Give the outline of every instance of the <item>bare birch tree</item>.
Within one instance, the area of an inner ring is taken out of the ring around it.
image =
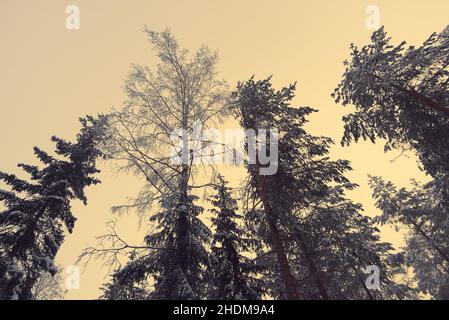
[[[193,202],[198,199],[191,194],[193,189],[209,185],[208,181],[200,187],[194,179],[198,170],[207,170],[206,162],[201,161],[202,150],[215,141],[204,141],[202,132],[212,124],[220,120],[227,106],[227,87],[225,81],[219,80],[216,67],[218,54],[204,46],[194,53],[182,48],[168,30],[158,33],[145,29],[160,62],[154,70],[146,66],[134,65],[123,87],[128,97],[123,108],[110,114],[108,136],[104,143],[105,152],[118,166],[119,170],[132,173],[145,179],[146,183],[136,198],[127,204],[115,207],[115,211],[135,210],[142,216],[149,216],[154,225],[153,231],[147,235],[140,254],[133,253],[133,257],[126,266],[115,272],[114,292],[122,292],[121,287],[131,288],[134,282],[150,282],[154,283],[150,298],[155,299],[198,299],[204,295],[203,272],[208,262],[208,254],[206,248],[211,236],[209,228],[198,217],[204,210]],[[116,248],[94,250],[88,247],[81,257],[103,256],[109,252],[117,253]],[[156,205],[159,211],[149,212]],[[124,250],[131,250],[128,245]]]
[[[148,183],[133,203],[128,206],[122,206],[116,209],[136,208],[142,213],[162,195],[171,194],[178,189],[184,198],[189,187],[195,188],[193,158],[199,156],[192,151],[202,149],[194,144],[207,143],[193,135],[195,125],[205,129],[222,115],[226,107],[227,89],[226,83],[218,78],[216,67],[218,56],[216,52],[204,46],[194,53],[181,48],[169,30],[159,33],[145,29],[160,61],[155,71],[146,66],[134,65],[123,87],[128,97],[122,110],[114,112],[110,115],[110,134],[106,144],[109,157],[119,161],[120,170],[132,172],[146,179]]]

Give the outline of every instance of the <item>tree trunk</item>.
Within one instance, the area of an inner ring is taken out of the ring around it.
[[[225,245],[225,247],[227,252],[230,252],[230,256],[229,259],[232,263],[233,270],[232,273],[233,277],[234,295],[234,300],[235,298],[235,294],[243,294],[243,287],[245,286],[245,282],[240,271],[241,271],[241,267],[237,250],[235,248],[230,241]]]
[[[424,238],[440,255],[445,261],[449,263],[449,258],[445,252],[440,248],[436,245],[434,243],[430,238],[414,221],[410,219],[411,224],[413,225],[415,229],[420,235],[424,237]]]
[[[449,106],[443,106],[433,99],[413,89],[410,89],[403,86],[392,83],[391,85],[392,87],[400,92],[407,94],[414,98],[426,106],[435,110],[442,112],[446,114],[446,116],[449,116]],[[374,78],[378,80],[383,82],[384,81],[381,77],[374,75]],[[384,89],[386,89],[385,87],[381,85]]]
[[[190,227],[189,214],[187,206],[189,200],[188,183],[190,174],[189,165],[189,158],[190,154],[189,149],[188,122],[189,110],[188,106],[183,105],[182,124],[183,133],[182,135],[183,145],[181,157],[181,171],[179,185],[179,201],[180,205],[178,209],[177,232],[178,243],[176,249],[176,264],[181,270],[187,274],[189,273],[189,263],[188,259],[191,248],[189,248],[189,229]],[[196,284],[192,283],[190,284],[194,289]]]
[[[256,178],[261,199],[263,204],[266,218],[269,226],[273,248],[277,256],[280,268],[280,272],[286,294],[288,300],[299,300],[299,296],[295,282],[295,279],[292,273],[285,251],[281,237],[275,221],[275,217],[265,186],[265,179],[259,174],[259,165],[256,165]]]
[[[407,94],[416,99],[420,102],[429,107],[433,109],[444,113],[449,116],[449,110],[448,106],[443,106],[439,105],[436,101],[431,98],[416,91],[397,85],[393,84],[392,86],[399,91]]]
[[[297,243],[300,249],[304,255],[309,271],[311,274],[314,282],[323,300],[329,300],[329,296],[327,292],[326,288],[321,277],[321,272],[318,268],[313,257],[308,249],[306,244],[303,238],[302,239],[301,231],[297,229]]]
[[[364,279],[359,278],[359,280],[361,283],[369,299],[370,300],[374,300],[374,298],[369,290],[366,286],[365,281],[362,280]]]

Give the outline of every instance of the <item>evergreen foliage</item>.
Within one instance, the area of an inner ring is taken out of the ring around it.
[[[210,211],[212,214],[212,226],[214,230],[213,238],[210,256],[211,266],[208,298],[216,300],[251,300],[260,299],[263,293],[261,278],[257,276],[261,269],[255,264],[253,260],[241,253],[252,254],[252,249],[256,244],[256,240],[251,238],[247,231],[242,228],[242,216],[237,213],[238,209],[237,201],[233,197],[232,193],[223,177],[219,175],[214,189],[215,193],[210,200],[214,207]]]
[[[65,230],[72,233],[76,219],[72,214],[70,202],[76,198],[87,204],[85,188],[100,182],[94,175],[100,171],[96,167],[96,161],[101,155],[96,146],[97,141],[101,136],[105,118],[100,116],[97,120],[89,116],[81,120],[82,128],[74,143],[66,141],[57,137],[52,137],[52,141],[56,143],[55,157],[36,147],[34,149],[37,158],[42,163],[42,167],[24,164],[17,165],[30,176],[30,181],[21,179],[13,174],[0,173],[0,179],[10,187],[11,191],[0,190],[0,199],[5,205],[7,209],[0,214],[0,298],[5,299],[33,299],[32,290],[34,285],[45,271],[54,276],[57,272],[54,262],[55,257],[65,237]]]

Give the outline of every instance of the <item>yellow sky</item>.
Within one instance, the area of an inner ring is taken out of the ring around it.
[[[135,0],[131,1],[115,0],[0,0],[0,171],[19,173],[15,166],[17,162],[35,162],[31,147],[38,145],[47,150],[52,150],[48,139],[53,134],[72,139],[78,128],[77,118],[82,115],[106,112],[114,105],[118,106],[125,99],[120,87],[132,63],[154,64],[156,60],[142,31],[145,24],[156,32],[169,26],[183,47],[194,49],[203,44],[219,50],[222,75],[233,87],[238,80],[245,80],[254,74],[260,78],[273,74],[275,85],[279,87],[295,81],[299,83],[294,105],[312,105],[321,111],[311,118],[310,129],[312,133],[330,136],[339,142],[342,131],[341,116],[347,111],[333,103],[330,94],[337,84],[343,71],[342,61],[348,57],[350,42],[361,45],[367,43],[372,30],[366,29],[367,5],[379,6],[381,22],[396,42],[404,40],[417,46],[433,32],[443,30],[448,23],[449,0],[412,1],[402,0],[279,1],[269,0],[224,1],[212,0]],[[78,219],[74,233],[68,236],[56,260],[63,266],[71,265],[84,247],[95,244],[95,237],[105,232],[105,222],[112,218],[109,208],[124,201],[127,196],[133,196],[140,183],[131,177],[115,177],[106,165],[102,174],[103,185],[88,189],[89,206],[74,205],[74,212]],[[424,178],[413,158],[402,158],[391,164],[398,152],[384,154],[382,146],[362,143],[344,149],[337,144],[332,151],[333,156],[349,159],[355,170],[348,176],[362,186],[350,194],[354,201],[363,203],[369,216],[376,214],[367,184],[367,174],[380,175],[404,186],[411,177]],[[81,276],[81,289],[68,291],[67,299],[96,298],[100,293],[98,287],[106,281],[107,269],[100,269],[100,263],[92,263]],[[136,232],[136,218],[131,215],[119,218],[119,229],[130,242],[141,242],[145,229]],[[80,30],[68,30],[65,26],[65,7],[70,4],[79,5],[81,19]],[[390,230],[384,230],[383,237],[388,240],[400,244],[400,236]],[[242,174],[242,170],[234,170],[227,175],[235,178]]]

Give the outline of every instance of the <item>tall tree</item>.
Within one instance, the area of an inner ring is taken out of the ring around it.
[[[142,256],[150,256],[159,264],[149,263],[145,272],[139,274],[154,278],[155,284],[151,297],[168,299],[187,298],[194,299],[202,296],[201,281],[207,260],[206,249],[210,232],[197,216],[204,210],[193,203],[196,198],[191,191],[203,187],[195,183],[196,174],[201,166],[195,166],[196,162],[202,160],[199,151],[203,149],[205,142],[201,140],[201,132],[213,122],[219,120],[226,107],[227,93],[226,83],[218,79],[216,67],[218,54],[205,47],[192,54],[187,50],[180,48],[179,44],[168,30],[161,33],[145,30],[160,61],[155,71],[145,66],[134,66],[124,86],[128,98],[123,109],[110,115],[108,137],[104,142],[105,152],[118,163],[119,168],[124,171],[129,171],[145,179],[146,183],[139,195],[130,204],[116,207],[116,211],[135,209],[143,216],[148,215],[150,211],[158,212],[151,217],[156,231],[146,237]]]
[[[248,82],[238,83],[237,90],[232,93],[234,109],[241,126],[246,130],[252,130],[257,133],[259,129],[265,130],[272,128],[283,131],[281,135],[287,132],[280,125],[282,120],[286,120],[284,123],[293,125],[299,119],[303,118],[304,109],[292,109],[288,105],[293,96],[294,86],[288,87],[276,92],[271,86],[270,79],[257,82],[251,78]],[[285,212],[280,199],[288,191],[283,189],[289,181],[283,180],[282,171],[278,169],[274,176],[262,176],[260,170],[262,166],[258,156],[254,164],[248,165],[248,170],[250,177],[248,192],[258,198],[263,203],[264,218],[269,227],[270,243],[276,255],[282,282],[284,287],[285,296],[289,299],[295,300],[299,298],[296,284],[286,252],[282,234],[279,229],[280,216]],[[281,118],[280,122],[275,121],[276,116]],[[278,161],[282,167],[282,158]],[[287,121],[288,117],[291,117],[291,122]],[[297,127],[292,133],[297,132]]]
[[[420,47],[407,47],[404,41],[396,47],[392,45],[383,28],[372,34],[371,43],[360,49],[352,45],[351,60],[345,62],[346,68],[343,78],[333,94],[337,103],[355,106],[355,111],[344,117],[345,129],[342,144],[348,145],[353,141],[368,139],[375,143],[377,138],[386,139],[385,150],[396,149],[413,151],[417,154],[422,169],[432,177],[433,181],[422,186],[413,183],[413,190],[397,189],[394,185],[379,178],[371,178],[371,183],[378,208],[384,213],[376,220],[381,223],[389,223],[407,227],[407,245],[404,253],[409,266],[414,266],[422,291],[431,292],[435,296],[439,296],[438,289],[428,290],[439,279],[442,271],[445,278],[444,270],[447,260],[447,249],[443,241],[437,241],[446,237],[446,211],[449,206],[449,175],[447,139],[449,132],[449,26],[444,32],[432,34]]]
[[[274,252],[267,252],[259,259],[262,263],[275,264],[269,271],[268,279],[272,278],[271,295],[277,298],[297,299],[299,297],[306,299],[377,298],[364,287],[363,269],[370,265],[378,265],[387,284],[394,284],[390,279],[392,265],[387,261],[391,248],[389,244],[381,243],[376,229],[371,226],[369,219],[360,214],[361,206],[346,199],[343,193],[356,187],[344,176],[345,172],[351,169],[348,160],[331,160],[328,155],[330,146],[333,142],[330,138],[313,136],[305,131],[306,117],[315,110],[307,107],[294,108],[289,105],[294,95],[295,85],[275,91],[269,78],[261,81],[250,80],[239,84],[237,90],[234,94],[236,112],[243,128],[257,131],[261,129],[278,129],[278,153],[277,172],[272,175],[261,175],[259,159],[248,164],[249,178],[247,200],[250,209],[246,217],[246,223],[255,236],[262,240]],[[262,148],[266,147],[268,153],[271,146],[261,143]],[[279,269],[280,279],[277,274]],[[278,279],[282,285],[278,285]]]
[[[212,226],[214,230],[211,252],[210,257],[211,262],[210,271],[209,298],[216,300],[251,300],[260,299],[263,292],[261,286],[261,281],[257,276],[259,270],[252,260],[241,253],[250,254],[255,244],[256,239],[251,239],[246,231],[242,227],[242,216],[237,213],[238,208],[236,199],[235,201],[225,179],[219,174],[214,188],[215,194],[211,197],[211,202],[214,207],[210,211],[212,214]]]
[[[0,179],[11,187],[11,192],[0,190],[0,199],[5,205],[7,209],[0,214],[0,297],[4,299],[33,299],[32,289],[43,273],[49,272],[52,276],[58,272],[54,264],[54,259],[65,237],[65,228],[70,234],[73,230],[76,219],[72,214],[70,204],[71,200],[79,199],[86,205],[87,199],[84,191],[86,187],[101,182],[93,176],[100,171],[96,167],[96,161],[101,155],[96,146],[97,142],[102,136],[105,117],[96,118],[88,117],[80,120],[83,126],[74,144],[53,136],[52,141],[56,143],[55,157],[36,147],[34,151],[38,159],[43,165],[42,169],[35,165],[19,164],[22,169],[32,177],[30,181],[23,180],[12,174],[0,173]]]

